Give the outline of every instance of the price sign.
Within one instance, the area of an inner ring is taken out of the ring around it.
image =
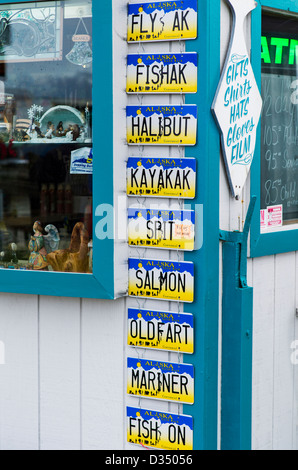
[[[194,264],[191,262],[179,262],[144,259],[140,260],[136,258],[129,258],[129,296],[153,298],[164,300],[187,302],[193,302],[194,298]]]
[[[161,145],[195,145],[197,140],[197,106],[193,105],[177,106],[170,105],[160,106],[151,106],[127,106],[126,110],[127,122],[127,141],[129,145],[150,145],[154,144]]]
[[[151,348],[159,350],[166,350],[192,354],[194,351],[194,334],[193,315],[185,313],[178,313],[129,308],[128,313],[128,345],[133,347],[144,348]]]
[[[137,196],[142,195],[148,197],[156,196],[163,197],[178,197],[186,199],[191,199],[195,197],[196,193],[196,159],[192,158],[182,158],[184,159],[172,158],[132,157],[128,159],[127,168],[127,194],[130,196]]]
[[[176,450],[193,450],[193,419],[191,416],[174,414],[151,410],[127,407],[127,442],[153,448],[173,451]]]
[[[156,41],[161,41],[193,39],[197,37],[197,17],[198,15],[197,0],[184,0],[180,1],[152,2],[148,3],[129,4],[128,9],[128,33],[127,38],[128,42]]]
[[[127,393],[131,395],[141,396],[152,399],[164,400],[188,404],[194,404],[194,366],[192,365],[181,363],[180,364],[167,362],[155,361],[144,359],[132,358],[128,358],[127,365],[128,365],[127,384]]]
[[[137,246],[170,249],[179,249],[189,251],[194,251],[195,231],[195,211],[165,210],[137,209],[128,209],[128,240],[130,246]]]
[[[197,93],[198,66],[198,57],[197,53],[172,54],[156,53],[151,54],[129,54],[127,60],[127,93]]]

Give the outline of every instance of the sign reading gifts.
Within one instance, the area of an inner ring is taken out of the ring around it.
[[[198,114],[196,105],[175,106],[171,105],[153,105],[147,106],[127,106],[126,110],[127,128],[127,141],[129,145],[150,145],[154,144],[161,145],[195,145],[197,140],[197,118]]]
[[[128,159],[127,168],[127,195],[132,196],[137,196],[142,195],[148,197],[156,196],[163,197],[178,197],[186,199],[191,199],[195,197],[196,193],[196,159],[192,158],[185,158],[181,159],[175,158],[170,158],[132,157]]]
[[[128,31],[127,38],[128,42],[157,41],[161,41],[193,39],[197,37],[197,17],[198,13],[197,0],[181,0],[177,1],[172,1],[128,4]]]
[[[197,93],[198,69],[198,57],[197,53],[172,54],[156,53],[152,54],[129,54],[127,60],[127,93]]]
[[[129,258],[128,262],[129,268],[129,284],[128,288],[130,297],[152,298],[175,301],[188,302],[193,302],[194,298],[194,264],[191,262],[177,262],[171,261]]]
[[[130,308],[128,311],[128,345],[134,347],[147,348],[151,348],[159,350],[165,350],[192,354],[194,351],[194,320],[192,314],[157,311],[141,309],[136,309]]]
[[[128,358],[127,363],[128,368],[127,377],[127,394],[153,399],[165,400],[188,404],[194,404],[194,365],[173,363],[134,358]]]
[[[232,8],[234,24],[229,50],[216,96],[212,106],[217,122],[222,134],[222,144],[229,181],[233,196],[239,198],[246,181],[253,159],[256,144],[257,128],[261,113],[262,105],[262,100],[254,74],[247,49],[244,31],[244,22],[247,16],[258,4],[253,0],[247,0],[243,1],[229,0],[229,4]]]
[[[169,450],[193,450],[193,419],[191,416],[181,415],[152,410],[127,407],[127,441],[130,443],[158,449]]]
[[[167,210],[135,209],[128,209],[128,240],[130,246],[134,246],[151,247],[169,249],[179,249],[189,251],[194,251],[195,231],[195,211]]]

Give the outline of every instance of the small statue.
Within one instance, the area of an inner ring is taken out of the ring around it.
[[[40,221],[36,221],[33,226],[34,235],[32,236],[28,246],[30,252],[29,263],[29,268],[40,271],[48,271],[47,252],[45,247],[45,243],[43,233],[43,228]]]

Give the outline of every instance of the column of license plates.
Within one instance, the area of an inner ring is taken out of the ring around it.
[[[127,39],[129,50],[127,58],[127,80],[126,89],[128,100],[126,115],[127,143],[129,147],[129,156],[127,164],[127,194],[130,198],[128,213],[128,242],[130,247],[129,272],[128,345],[133,353],[127,359],[127,394],[133,398],[127,408],[127,439],[129,443],[151,448],[170,450],[191,450],[193,446],[193,418],[182,413],[182,404],[194,404],[194,366],[181,361],[182,354],[194,354],[194,320],[192,314],[184,313],[183,305],[194,301],[194,263],[183,261],[183,251],[195,251],[196,211],[185,209],[184,200],[196,198],[197,159],[184,157],[184,146],[194,146],[197,142],[197,105],[185,104],[185,95],[197,93],[198,83],[198,52],[185,52],[185,41],[197,38],[198,0],[167,1],[166,2],[130,3],[128,7],[128,20]],[[161,407],[147,406],[157,400],[168,404],[167,409],[161,411]],[[165,304],[175,302],[176,308],[159,308]],[[164,351],[165,356],[155,351]]]

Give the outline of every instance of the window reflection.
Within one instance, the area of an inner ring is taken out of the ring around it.
[[[92,0],[70,0],[65,2],[38,2],[2,5],[0,15],[0,259],[0,268],[42,271],[92,272],[92,81]]]

